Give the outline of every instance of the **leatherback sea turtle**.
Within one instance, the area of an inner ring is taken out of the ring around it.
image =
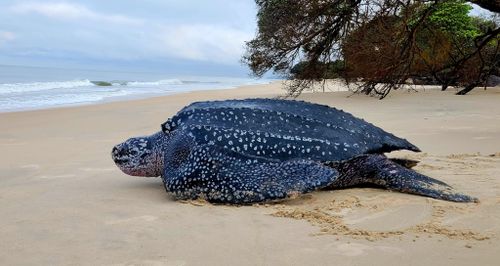
[[[477,201],[472,197],[459,193],[445,183],[418,173],[410,169],[417,161],[398,159],[388,159],[383,153],[404,149],[420,152],[416,146],[344,111],[326,106],[299,101],[270,99],[233,100],[197,102],[185,107],[163,124],[161,131],[149,136],[132,138],[112,148],[112,158],[124,173],[135,176],[161,176],[166,190],[178,199],[193,199],[201,197],[211,202],[241,204],[281,199],[323,188],[335,189],[364,184],[371,184],[391,190],[415,194],[446,200],[460,202]]]

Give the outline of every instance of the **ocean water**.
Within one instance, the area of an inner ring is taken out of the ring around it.
[[[65,106],[80,105],[147,97],[179,93],[191,91],[218,89],[228,89],[245,85],[264,84],[272,81],[268,79],[260,79],[207,76],[178,76],[165,73],[143,72],[129,72],[67,69],[15,66],[0,66],[0,112],[41,109]]]

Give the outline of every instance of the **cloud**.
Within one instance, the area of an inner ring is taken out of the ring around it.
[[[36,60],[43,60],[53,58],[60,60],[66,59],[71,62],[79,60],[87,62],[94,61],[140,62],[198,62],[205,65],[209,64],[241,67],[240,58],[244,51],[244,42],[253,39],[255,28],[253,0],[234,1],[230,0],[212,0],[216,2],[174,0],[138,2],[134,1],[70,0],[18,0],[6,8],[0,10],[0,28],[15,32],[18,37],[15,41],[15,45],[2,45],[10,37],[0,36],[0,49],[3,54]],[[119,1],[120,5],[113,4]]]
[[[142,20],[117,14],[104,14],[93,11],[82,5],[70,3],[62,2],[45,3],[39,2],[28,2],[18,4],[11,7],[10,10],[20,14],[35,13],[48,17],[58,19],[74,20],[81,19],[85,19],[120,24],[142,24]]]
[[[13,32],[7,31],[1,31],[0,29],[0,45],[4,45],[3,44],[13,40],[17,37],[16,36]]]
[[[185,25],[167,26],[163,26],[159,37],[163,52],[168,55],[188,59],[205,61],[209,60],[221,63],[234,62],[240,57],[244,50],[244,42],[253,38],[251,33],[221,25],[183,24]]]
[[[468,4],[470,5],[474,8],[470,11],[470,14],[474,16],[487,17],[493,16],[496,13],[494,13],[479,6],[475,4]]]
[[[0,40],[9,41],[14,40],[15,38],[15,34],[13,32],[5,31],[0,31]]]

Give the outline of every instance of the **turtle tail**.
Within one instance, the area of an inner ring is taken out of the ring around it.
[[[338,188],[366,184],[370,184],[382,187],[390,190],[419,195],[444,200],[458,202],[478,202],[478,199],[461,193],[457,191],[447,184],[443,182],[421,174],[414,171],[382,155],[369,155],[358,156],[352,159],[339,163],[334,167],[339,171],[340,175],[331,186],[333,188]]]

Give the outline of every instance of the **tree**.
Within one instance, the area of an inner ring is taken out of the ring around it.
[[[466,87],[481,84],[498,64],[498,36],[500,32],[498,25],[480,31],[471,26],[473,21],[467,16],[468,8],[463,1],[442,0],[442,1],[351,0],[256,0],[258,7],[258,35],[247,44],[247,51],[243,58],[257,77],[271,70],[292,80],[288,87],[290,95],[296,95],[313,82],[325,78],[326,66],[339,59],[344,59],[346,69],[341,73],[348,80],[363,78],[362,92],[379,94],[383,98],[393,89],[401,87],[409,77],[425,69],[426,74],[439,79],[445,89],[449,84],[460,83]],[[495,12],[500,10],[499,1],[469,1]],[[474,75],[467,75],[467,79],[460,80],[466,68],[475,68]],[[301,64],[300,76],[290,70],[298,63]]]

